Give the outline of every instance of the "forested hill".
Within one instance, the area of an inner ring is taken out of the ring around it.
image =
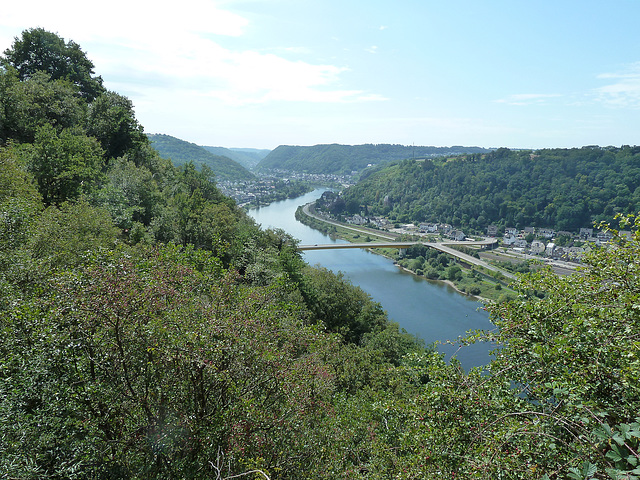
[[[160,154],[163,158],[170,159],[177,167],[192,161],[198,167],[205,165],[215,174],[217,179],[235,181],[251,179],[255,177],[247,169],[234,160],[230,158],[212,153],[205,148],[169,135],[163,134],[148,134],[151,144]]]
[[[279,169],[309,173],[328,174],[349,174],[353,171],[361,172],[369,165],[375,165],[408,158],[421,158],[439,155],[450,155],[458,153],[485,153],[490,150],[477,147],[463,147],[459,146],[447,147],[413,146],[382,144],[346,145],[328,144],[326,145],[304,146],[280,146],[275,149],[263,160],[257,165],[256,170]]]
[[[344,192],[343,198],[353,211],[366,204],[369,214],[382,214],[400,222],[438,221],[473,229],[484,230],[490,224],[522,228],[526,226],[545,227],[571,231],[592,225],[594,221],[609,220],[617,213],[632,213],[640,209],[640,147],[625,147],[619,148],[588,147],[569,149],[549,149],[533,151],[516,151],[500,149],[485,155],[472,154],[446,159],[419,161],[402,161],[372,174]]]
[[[272,151],[265,149],[241,148],[230,148],[211,146],[201,146],[206,150],[216,155],[224,156],[237,162],[247,169],[251,170]]]

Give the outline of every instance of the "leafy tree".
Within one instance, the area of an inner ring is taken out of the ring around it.
[[[119,230],[113,225],[113,221],[108,212],[103,209],[92,207],[84,201],[74,203],[65,202],[59,206],[49,206],[39,218],[29,239],[27,246],[32,255],[38,260],[42,268],[62,268],[82,264],[86,256],[91,252],[102,249],[111,249],[115,247]]]
[[[136,120],[131,100],[112,91],[107,91],[98,96],[89,106],[87,122],[87,135],[95,137],[100,143],[107,158],[112,159],[128,154],[129,158],[137,164],[141,163],[139,157],[143,146],[148,145],[149,141],[143,131],[143,127]]]
[[[102,78],[93,76],[94,65],[87,57],[78,44],[71,40],[67,42],[56,34],[40,28],[32,28],[22,32],[21,38],[15,38],[12,46],[4,51],[4,56],[1,61],[4,67],[10,66],[16,69],[20,80],[27,80],[33,77],[38,72],[46,72],[52,80],[62,79],[67,80],[77,86],[81,95],[89,101],[97,97],[104,89],[102,85]]]
[[[58,278],[51,286],[53,294],[47,303],[27,302],[2,320],[2,327],[12,331],[0,341],[2,354],[0,416],[4,442],[2,466],[14,475],[24,475],[30,466],[40,477],[69,476],[74,470],[82,476],[212,478],[223,469],[230,476],[255,469],[273,472],[275,478],[297,478],[309,471],[329,445],[320,424],[329,413],[328,402],[333,390],[331,373],[322,362],[335,347],[336,340],[321,333],[316,327],[303,325],[297,311],[281,301],[280,286],[258,289],[238,284],[233,273],[223,274],[218,261],[204,253],[170,247],[141,255],[113,253],[95,256],[94,265]],[[18,420],[8,424],[9,415]]]
[[[77,88],[65,79],[51,80],[50,74],[43,72],[36,72],[26,80],[20,82],[14,69],[0,71],[0,140],[12,139],[21,142],[34,142],[38,128],[49,125],[59,132],[65,128],[77,127],[84,123],[86,116],[86,105],[83,100],[77,97]]]
[[[59,133],[50,125],[46,125],[38,129],[34,144],[25,148],[29,161],[29,169],[35,177],[45,204],[59,204],[66,200],[75,199],[89,190],[92,185],[96,183],[101,176],[103,162],[102,151],[95,139],[88,137],[74,129],[66,129]]]
[[[372,302],[368,294],[352,284],[340,274],[335,274],[323,268],[315,268],[306,270],[307,284],[303,290],[307,306],[313,313],[318,321],[322,322],[327,331],[340,333],[346,342],[359,344],[366,333],[377,332],[386,327],[386,316],[381,306],[377,303]]]

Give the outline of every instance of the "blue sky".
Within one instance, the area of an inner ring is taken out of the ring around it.
[[[151,2],[112,0],[107,4],[68,0],[63,5],[46,0],[5,4],[0,19],[0,50],[6,49],[25,28],[42,27],[81,44],[108,88],[131,98],[138,118],[148,133],[166,133],[201,145],[265,148],[288,145],[387,143],[446,146],[451,145],[522,148],[577,147],[588,145],[640,145],[640,2],[636,0],[536,0],[438,0],[182,0],[178,2]]]

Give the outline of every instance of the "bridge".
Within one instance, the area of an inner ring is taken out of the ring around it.
[[[301,251],[312,250],[338,249],[359,248],[390,248],[405,249],[410,247],[419,243],[420,242],[400,242],[378,243],[370,242],[368,243],[347,243],[325,244],[303,245],[299,245],[297,249]]]
[[[487,263],[470,255],[463,253],[451,247],[451,245],[466,246],[486,246],[494,244],[498,241],[494,238],[487,238],[480,241],[456,241],[434,242],[379,242],[357,243],[324,244],[302,245],[298,245],[298,250],[302,251],[311,250],[321,250],[355,248],[392,248],[405,249],[415,245],[424,245],[456,257],[470,265],[480,266],[492,271],[497,272],[511,279],[515,279],[514,275]],[[303,206],[303,213],[320,221],[343,228],[355,231],[362,234],[364,230],[354,227],[345,225],[339,222],[320,217],[311,212],[309,208],[312,202]],[[392,236],[376,231],[367,233],[386,240],[394,240]]]
[[[510,273],[498,268],[472,256],[459,251],[451,246],[486,246],[495,244],[498,240],[492,238],[476,241],[423,242],[416,241],[410,242],[378,242],[356,243],[315,244],[305,245],[300,245],[296,248],[301,251],[338,249],[361,248],[391,248],[406,249],[416,245],[423,245],[435,249],[453,256],[471,265],[480,266],[492,271],[498,272],[509,278],[513,279],[516,277]]]

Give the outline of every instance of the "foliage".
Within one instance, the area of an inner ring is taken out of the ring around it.
[[[229,148],[209,146],[201,146],[206,150],[215,155],[226,157],[237,162],[245,168],[251,170],[264,158],[270,153],[270,150],[264,149],[242,148]]]
[[[75,129],[66,129],[58,134],[52,126],[46,125],[38,129],[34,143],[24,148],[28,163],[29,169],[34,176],[45,204],[49,205],[61,203],[66,200],[73,200],[89,190],[101,177],[103,160],[102,151],[95,139],[87,136]]]
[[[33,142],[39,128],[46,126],[57,129],[58,134],[63,129],[82,124],[86,116],[86,103],[77,96],[77,88],[65,79],[52,79],[49,73],[38,71],[25,80],[20,82],[15,69],[0,70],[0,141],[10,139],[21,142]]]
[[[51,294],[42,305],[28,303],[15,310],[2,326],[8,334],[3,343],[3,411],[22,420],[14,425],[3,424],[5,458],[17,466],[35,458],[41,476],[61,475],[60,469],[83,471],[90,475],[166,477],[170,476],[213,477],[213,460],[223,455],[220,466],[235,471],[257,467],[277,471],[284,478],[306,468],[307,442],[322,441],[322,433],[314,434],[313,426],[323,417],[332,388],[330,372],[320,362],[333,342],[315,328],[303,326],[295,310],[281,302],[278,285],[260,290],[238,284],[232,273],[222,274],[219,262],[209,259],[204,270],[195,270],[189,254],[170,248],[135,256],[116,254],[98,255],[87,268],[52,279]],[[43,388],[26,392],[24,383],[36,379],[27,373],[34,369]],[[23,346],[36,340],[27,359]],[[65,439],[55,447],[55,437]]]
[[[591,226],[595,222],[611,219],[616,213],[632,213],[640,209],[640,171],[638,164],[640,148],[624,146],[620,148],[585,147],[578,149],[553,149],[533,151],[515,151],[500,149],[485,155],[476,154],[456,157],[444,162],[427,160],[421,161],[406,160],[385,168],[346,190],[343,196],[344,202],[356,201],[358,212],[363,204],[371,215],[387,215],[394,222],[445,222],[467,229],[483,231],[492,223],[502,227],[546,227],[569,231]]]
[[[223,156],[213,154],[204,148],[189,142],[184,141],[168,135],[160,134],[148,135],[152,145],[160,154],[164,158],[170,159],[177,166],[182,166],[190,162],[199,167],[206,166],[215,174],[218,179],[223,180],[238,181],[251,179],[255,178],[248,170],[235,161]]]
[[[60,79],[67,80],[77,86],[81,95],[91,101],[100,94],[103,90],[101,77],[94,77],[93,64],[86,56],[78,44],[72,41],[66,42],[56,34],[40,28],[32,28],[22,32],[21,38],[15,38],[12,47],[5,50],[2,66],[11,66],[17,70],[20,80],[28,80],[38,72],[47,72],[53,80]]]
[[[279,146],[258,164],[257,170],[277,169],[309,173],[326,174],[350,174],[354,171],[361,172],[370,164],[383,164],[397,160],[416,157],[427,157],[443,155],[450,155],[454,153],[483,153],[489,150],[476,147],[420,147],[384,144],[346,145],[331,144],[329,145],[301,146]]]
[[[89,105],[87,124],[87,134],[97,139],[100,143],[107,158],[117,158],[129,154],[131,160],[139,164],[140,149],[149,143],[148,138],[144,135],[142,127],[135,118],[131,101],[125,97],[113,92],[106,91],[99,96]]]

